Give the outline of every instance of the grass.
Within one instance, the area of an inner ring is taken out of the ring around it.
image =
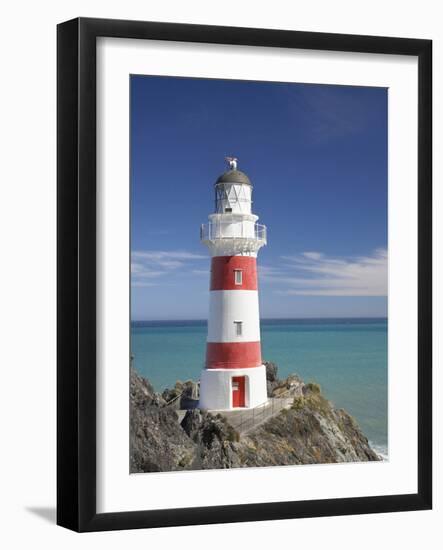
[[[325,415],[331,412],[331,407],[327,399],[325,399],[321,393],[321,388],[319,384],[312,382],[306,384],[304,390],[304,395],[295,398],[291,406],[291,409],[299,411],[308,408],[313,411],[317,411]]]

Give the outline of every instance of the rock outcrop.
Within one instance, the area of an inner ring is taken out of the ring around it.
[[[187,412],[181,423],[183,429],[196,445],[195,452],[195,461],[194,466],[198,469],[207,469],[240,467],[242,466],[235,443],[239,441],[239,435],[223,416],[219,414],[215,415],[207,412],[194,409]]]
[[[190,380],[184,382],[178,381],[175,384],[174,388],[170,389],[168,388],[163,391],[162,397],[167,404],[177,409],[190,409],[194,408],[199,397],[199,382],[195,382]]]
[[[132,473],[139,472],[170,471],[190,468],[195,458],[195,445],[186,434],[179,424],[177,412],[173,409],[165,406],[165,401],[160,395],[155,393],[152,387],[147,380],[140,376],[131,368],[130,391],[130,469]]]
[[[318,464],[342,462],[358,462],[379,460],[378,455],[370,448],[367,438],[363,435],[354,419],[342,409],[336,409],[323,397],[318,384],[305,384],[301,396],[295,398],[291,408],[283,410],[264,424],[242,438],[242,446],[238,449],[243,466],[260,466],[306,464]]]
[[[268,396],[290,398],[288,407],[240,436],[225,416],[194,408],[198,386],[195,382],[178,382],[173,390],[165,390],[162,395],[156,393],[148,381],[131,369],[131,389],[130,393],[131,415],[130,424],[131,472],[148,472],[193,469],[215,469],[244,467],[370,461],[380,460],[378,456],[370,447],[368,441],[353,418],[344,409],[337,409],[322,395],[320,387],[313,383],[306,384],[295,374],[283,380],[278,380],[276,364],[265,363],[267,371]],[[174,407],[178,402],[194,404],[186,413],[180,423],[178,414]]]

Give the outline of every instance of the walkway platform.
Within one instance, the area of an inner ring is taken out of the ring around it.
[[[283,409],[291,407],[294,397],[288,398],[269,398],[265,404],[251,409],[239,409],[227,411],[220,411],[220,414],[224,416],[235,430],[241,435],[246,434],[279,413]]]
[[[294,397],[287,397],[283,398],[269,398],[266,403],[252,409],[241,408],[233,410],[210,411],[213,414],[219,414],[225,417],[229,423],[240,435],[244,435],[256,428],[263,423],[279,413],[283,409],[287,409],[291,407]],[[177,411],[179,423],[183,420],[187,410],[179,409]]]

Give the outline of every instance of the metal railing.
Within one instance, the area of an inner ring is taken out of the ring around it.
[[[203,241],[211,241],[217,239],[246,239],[259,241],[266,245],[267,239],[267,229],[265,225],[255,223],[253,227],[253,231],[251,231],[251,226],[246,225],[242,222],[222,221],[215,222],[210,222],[201,225],[200,232],[200,239]]]
[[[293,391],[291,387],[278,396],[269,398],[266,402],[252,409],[235,409],[225,412],[224,415],[227,419],[230,425],[240,434],[244,434],[278,413],[282,410],[289,407],[293,403],[294,396],[289,393]],[[169,401],[163,404],[163,408],[172,407],[176,408],[177,401],[183,397],[183,391]],[[193,407],[186,407],[187,410]],[[198,401],[196,401],[197,406],[198,408]]]
[[[288,389],[279,396],[269,398],[266,403],[253,409],[246,409],[240,413],[240,412],[235,411],[235,416],[228,418],[228,421],[233,428],[241,434],[251,430],[252,429],[278,413],[292,404],[293,396],[289,395],[290,389]]]
[[[177,395],[169,401],[163,404],[163,408],[170,407],[171,405],[175,405],[178,399],[180,399],[183,395],[184,392],[183,391]]]

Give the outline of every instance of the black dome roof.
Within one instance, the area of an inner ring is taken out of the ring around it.
[[[225,183],[233,183],[250,185],[253,186],[250,180],[246,174],[239,170],[229,170],[222,174],[216,181],[215,185]]]

